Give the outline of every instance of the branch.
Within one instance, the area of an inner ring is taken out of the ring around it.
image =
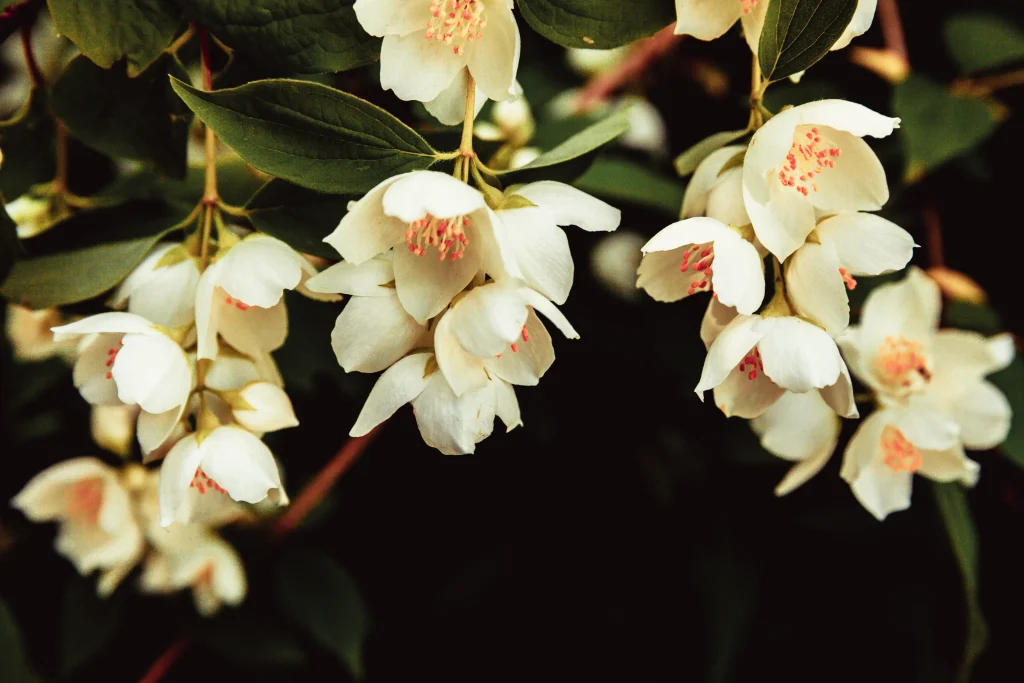
[[[183,654],[190,642],[185,638],[182,638],[172,644],[157,658],[139,681],[139,683],[158,683]]]
[[[903,28],[896,0],[879,0],[877,10],[883,33],[886,49],[898,56],[905,62],[909,63],[909,57]]]

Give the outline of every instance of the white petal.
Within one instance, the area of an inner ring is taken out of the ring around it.
[[[38,522],[52,520],[64,515],[66,504],[63,488],[87,479],[98,478],[106,482],[114,480],[115,472],[96,457],[79,457],[62,461],[35,475],[11,501],[12,506],[22,511],[31,521]]]
[[[747,8],[748,12],[741,14],[740,19],[741,19],[744,36],[752,52],[756,55],[759,49],[759,39],[762,32],[764,22],[767,11],[768,2],[759,2],[752,7]]]
[[[439,218],[452,218],[469,214],[486,206],[483,194],[466,184],[445,173],[434,171],[416,171],[406,175],[386,189],[383,196],[383,206],[385,214],[400,219],[405,225],[428,215]]]
[[[217,336],[220,325],[219,314],[221,308],[214,305],[214,297],[217,296],[216,283],[220,266],[219,261],[207,268],[201,276],[196,290],[195,311],[195,320],[197,340],[197,359],[216,359],[219,348]]]
[[[921,452],[922,458],[922,463],[917,473],[939,482],[959,482],[967,486],[974,486],[977,482],[980,472],[980,464],[966,457],[963,447],[958,443],[948,449],[940,451],[933,451],[925,450]]]
[[[691,35],[701,40],[713,40],[725,34],[740,17],[742,13],[740,0],[734,2],[718,0],[675,0],[677,19],[674,30],[676,35]]]
[[[151,322],[137,315],[121,312],[110,312],[97,314],[69,324],[52,328],[54,335],[54,341],[61,341],[77,335],[82,335],[94,333],[132,333],[146,335],[154,335],[159,334]]]
[[[343,261],[329,267],[307,281],[305,286],[314,292],[329,293],[337,293],[363,297],[388,296],[393,293],[393,288],[385,286],[394,281],[393,262],[386,259],[372,259],[357,265]]]
[[[784,187],[774,175],[768,180],[760,180],[755,193],[754,183],[749,180],[746,163],[744,169],[744,204],[758,240],[773,254],[781,260],[785,260],[798,248],[803,244],[806,238],[815,227],[815,211],[810,201],[791,189]]]
[[[166,527],[176,522],[187,524],[189,520],[184,503],[190,485],[203,458],[203,452],[199,449],[195,436],[190,435],[177,443],[170,451],[162,463],[160,471],[159,488],[160,526]]]
[[[437,97],[424,103],[426,110],[442,124],[452,126],[463,123],[464,117],[469,73],[468,69],[462,69],[447,88],[442,91]],[[477,86],[476,90],[474,119],[478,114],[488,99]]]
[[[520,55],[520,37],[517,25],[512,13],[512,5],[501,0],[487,4],[487,26],[483,30],[483,40],[466,43],[466,62],[479,87],[491,100],[503,101],[513,94]]]
[[[390,35],[404,36],[414,32],[420,33],[430,18],[429,5],[425,2],[409,2],[405,0],[356,0],[352,7],[357,19],[364,30],[371,35],[379,37]]]
[[[217,284],[233,298],[251,306],[270,308],[281,301],[284,290],[295,288],[301,280],[304,266],[308,266],[303,257],[282,241],[268,236],[258,235],[246,239],[230,249],[220,262]]]
[[[137,404],[144,410],[151,413],[162,413],[183,405],[191,391],[194,379],[192,367],[180,346],[168,337],[161,335],[149,335],[127,334],[122,340],[122,346],[111,369],[113,379],[117,386],[119,399],[126,404]]]
[[[722,169],[728,162],[746,149],[746,145],[729,145],[711,153],[698,165],[686,186],[680,216],[685,219],[703,215],[706,209],[708,196],[713,187],[718,184]]]
[[[287,310],[284,299],[270,308],[261,308],[256,305],[242,311],[236,304],[229,304],[220,296],[221,290],[217,290],[213,305],[218,309],[216,314],[219,324],[219,331],[224,340],[234,348],[244,354],[254,357],[260,356],[281,347],[287,338],[288,328]]]
[[[785,495],[803,484],[821,470],[831,456],[838,442],[841,424],[833,411],[815,391],[798,394],[788,392],[762,414],[751,422],[751,427],[760,437],[762,447],[776,456],[796,463],[776,488],[775,493],[780,496]]]
[[[467,351],[452,332],[452,325],[458,323],[458,319],[450,311],[441,317],[434,331],[434,344],[437,364],[456,396],[485,387],[489,380],[484,358],[475,356]]]
[[[642,289],[655,300],[661,302],[675,302],[690,295],[689,285],[701,273],[690,268],[685,271],[681,270],[682,260],[689,247],[680,247],[670,251],[652,251],[643,256],[637,271],[636,286]]]
[[[953,420],[930,410],[919,410],[912,401],[909,407],[889,410],[888,424],[895,427],[917,448],[921,450],[945,450],[953,447],[959,442],[959,428]]]
[[[708,349],[708,354],[705,360],[700,380],[694,391],[703,401],[703,392],[717,386],[723,382],[732,370],[736,368],[741,360],[774,328],[778,319],[764,319],[759,316],[749,316],[737,315],[721,332]]]
[[[202,468],[207,475],[225,489],[232,499],[240,502],[257,503],[267,498],[271,490],[282,488],[276,463],[270,450],[259,438],[245,430],[230,426],[223,426],[216,429],[205,438],[200,446]]]
[[[750,218],[746,211],[743,198],[742,168],[736,167],[730,169],[721,175],[718,180],[708,193],[706,199],[705,215],[718,220],[730,226],[739,227],[752,224]]]
[[[912,257],[915,244],[911,235],[895,224],[873,214],[849,213],[836,215],[821,222],[816,229],[822,245],[831,245],[835,252],[841,265],[854,275],[878,275],[903,269]]]
[[[819,126],[822,136],[827,136],[841,151],[836,167],[821,173],[815,177],[816,191],[810,193],[809,199],[814,206],[822,210],[873,211],[880,209],[888,200],[889,192],[884,170],[879,160],[868,144],[859,137],[846,132],[832,129],[828,126]]]
[[[423,33],[415,32],[402,37],[391,35],[385,36],[381,46],[380,63],[381,88],[385,90],[393,90],[396,96],[403,100],[412,100],[428,102],[438,97],[452,82],[466,63],[465,56],[454,55],[452,46],[436,40],[426,40]]]
[[[794,317],[775,318],[775,325],[758,344],[765,373],[781,387],[798,393],[826,387],[836,383],[841,373],[843,362],[835,342],[821,328]]]
[[[938,332],[933,338],[931,347],[933,364],[932,376],[927,389],[928,398],[932,399],[943,409],[956,400],[964,394],[973,391],[985,376],[1002,367],[1004,349],[998,338],[994,338],[995,342],[977,333],[963,330],[946,329]]]
[[[702,320],[700,335],[706,349],[715,341],[722,331],[738,314],[734,308],[723,305],[717,299],[711,298]]]
[[[769,408],[785,394],[785,390],[773,383],[764,372],[755,371],[747,364],[742,372],[738,367],[734,367],[723,382],[714,388],[714,403],[727,417],[756,418]]]
[[[969,391],[963,394],[951,407],[951,414],[960,427],[960,437],[965,447],[974,450],[985,450],[997,447],[1005,440],[1011,427],[1012,411],[1010,403],[999,389],[989,382],[985,381],[976,385]]]
[[[392,185],[411,174],[401,174],[382,181],[363,197],[351,205],[348,212],[341,220],[337,228],[323,240],[338,251],[347,262],[357,265],[387,251],[403,240],[408,221],[404,221],[385,214],[383,207],[383,196]]]
[[[517,264],[526,283],[558,304],[565,303],[573,282],[574,265],[567,237],[562,229],[556,226],[550,212],[543,208],[529,207],[497,212],[500,229],[505,235],[504,241]]]
[[[552,322],[567,339],[578,339],[579,335],[568,320],[561,312],[558,308],[545,298],[531,289],[526,288],[521,291],[527,303],[551,322]]]
[[[401,406],[407,404],[422,391],[428,382],[424,375],[428,361],[433,358],[433,354],[425,352],[410,355],[398,361],[382,374],[373,387],[354,425],[349,432],[350,436],[358,437],[366,434],[393,415]]]
[[[841,417],[849,419],[855,419],[859,416],[849,371],[845,363],[841,362],[839,379],[832,385],[822,388],[818,392],[821,397],[832,410]]]
[[[257,381],[247,385],[238,392],[249,408],[236,407],[233,411],[233,418],[244,428],[260,434],[267,432],[298,426],[298,422],[288,395],[279,387],[271,383]]]
[[[860,503],[879,520],[883,520],[889,513],[909,508],[913,475],[907,471],[896,472],[886,466],[883,461],[881,451],[881,438],[889,417],[886,411],[877,411],[863,421],[851,440],[844,455],[844,463],[841,475],[848,483]]]
[[[840,262],[830,245],[807,242],[795,251],[786,263],[785,274],[787,293],[792,304],[798,314],[822,326],[832,336],[840,334],[849,324],[850,309],[846,286],[840,272]]]
[[[495,396],[490,386],[466,393],[459,397],[454,394],[442,373],[434,373],[428,380],[425,389],[412,400],[415,417],[422,437],[427,444],[448,455],[460,455],[474,452],[476,444],[491,434],[495,413]]]
[[[854,15],[849,24],[843,33],[830,49],[834,51],[845,47],[850,43],[852,39],[865,33],[870,27],[874,18],[877,5],[877,0],[858,0],[857,6]]]
[[[727,226],[715,219],[703,217],[696,217],[679,221],[668,226],[660,231],[645,244],[641,250],[644,255],[653,252],[672,250],[682,246],[708,243],[720,239],[739,236]]]
[[[380,372],[411,351],[427,330],[414,320],[403,308],[394,289],[389,289],[389,296],[373,297],[353,297],[338,317],[331,336],[331,344],[340,365],[348,372]]]
[[[569,185],[553,181],[541,181],[526,185],[515,190],[514,194],[524,197],[539,207],[546,210],[553,216],[556,223],[562,226],[575,225],[589,232],[608,232],[616,229],[620,224],[621,212],[607,203]]]
[[[504,350],[499,357],[487,360],[486,365],[491,372],[507,382],[518,385],[536,385],[552,364],[555,358],[551,337],[535,312],[530,310],[525,326],[528,340],[522,338],[515,341],[515,350],[511,350],[511,345]]]
[[[763,301],[765,290],[765,283],[762,258],[753,244],[731,232],[714,241],[714,255],[712,285],[719,300],[724,305],[734,307],[740,314],[747,315],[753,314],[760,306]]]
[[[506,426],[506,433],[523,424],[521,418],[519,406],[514,389],[509,383],[505,382],[500,379],[496,379],[493,383],[493,389],[495,396],[495,408],[496,414]]]
[[[163,445],[172,435],[179,424],[184,413],[187,403],[183,402],[180,406],[161,413],[155,414],[143,411],[139,415],[136,427],[137,437],[146,462],[151,462],[153,458],[148,457]]]
[[[113,354],[120,350],[123,335],[119,333],[102,333],[97,335],[83,347],[73,369],[73,381],[83,398],[92,405],[103,406],[122,405],[118,397],[118,390],[111,371],[114,358]]]
[[[436,250],[428,250],[425,254],[418,256],[405,249],[397,249],[394,258],[395,282],[398,297],[406,311],[422,325],[449,305],[453,297],[460,292],[473,280],[481,265],[481,251],[472,244],[464,252],[465,257],[455,260],[439,260]]]
[[[216,391],[237,390],[249,383],[263,378],[256,363],[248,358],[221,353],[214,362],[208,365],[204,379],[205,386]]]
[[[882,343],[890,336],[899,336],[928,346],[939,324],[941,309],[941,294],[937,284],[916,267],[911,267],[902,281],[878,286],[867,296],[861,317],[861,323],[857,337],[861,353],[865,356],[864,361],[870,363]]]

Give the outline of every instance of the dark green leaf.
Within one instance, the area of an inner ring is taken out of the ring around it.
[[[978,595],[978,544],[977,533],[964,490],[958,483],[934,483],[933,487],[935,498],[963,578],[968,622],[963,658],[958,680],[964,683],[970,680],[970,673],[975,662],[987,645],[988,637],[988,628],[981,610]]]
[[[629,128],[629,117],[627,108],[623,108],[571,137],[560,145],[542,154],[530,163],[517,169],[497,173],[505,182],[521,182],[533,175],[531,171],[564,164],[589,155],[621,135]],[[580,171],[585,170],[585,165]]]
[[[974,331],[987,335],[991,335],[1003,331],[1005,327],[998,313],[988,305],[980,305],[962,301],[948,300],[944,308],[944,318],[950,327]]]
[[[20,244],[17,233],[17,226],[4,209],[0,209],[0,285],[4,282],[21,250]]]
[[[61,626],[60,652],[61,672],[65,675],[73,672],[93,658],[111,644],[117,632],[124,606],[124,593],[117,593],[104,599],[97,596],[94,580],[76,576],[69,582],[65,596]]]
[[[807,69],[823,57],[841,36],[852,19],[857,6],[857,0],[770,0],[759,42],[758,54],[763,77],[769,81],[777,81]]]
[[[282,608],[295,623],[305,629],[312,638],[347,665],[355,677],[360,677],[362,668],[362,648],[368,626],[366,610],[358,591],[350,575],[331,558],[317,551],[306,549],[294,549],[282,555],[275,573],[277,597]]]
[[[915,182],[928,172],[954,158],[969,153],[990,137],[997,127],[997,120],[994,108],[983,99],[954,94],[946,88],[922,76],[913,75],[894,88],[892,108],[894,113],[902,119],[901,136],[906,159],[905,180]]]
[[[211,92],[200,91],[172,78],[172,85],[188,106],[246,161],[257,169],[314,190],[340,194],[362,193],[395,174],[428,168],[436,159],[436,153],[421,136],[389,113],[355,96],[315,83],[283,79],[256,81],[237,88]]]
[[[712,153],[746,135],[750,131],[742,130],[723,131],[714,134],[700,141],[681,154],[674,162],[675,168],[681,178],[692,174],[700,163]]]
[[[586,173],[572,183],[581,190],[613,202],[627,202],[652,208],[674,218],[678,217],[682,203],[683,189],[679,182],[672,178],[664,176],[638,163],[623,159],[598,158]]]
[[[83,54],[103,68],[111,68],[120,58],[127,58],[128,75],[134,77],[146,69],[172,41],[181,22],[181,15],[173,0],[108,0],[85,2],[78,0],[48,0],[51,15],[58,32],[70,39]]]
[[[1012,420],[1010,432],[1003,444],[998,447],[999,451],[1003,453],[1013,462],[1020,467],[1024,469],[1024,361],[1018,356],[1008,368],[994,375],[990,379],[1004,394],[1009,401],[1012,408]]]
[[[24,652],[18,627],[13,615],[5,602],[0,601],[0,679],[6,683],[35,683],[39,680],[30,667]]]
[[[248,201],[249,218],[257,229],[284,241],[300,252],[335,260],[339,257],[335,250],[323,242],[323,238],[336,228],[341,219],[347,212],[348,202],[358,198],[354,196],[324,194],[303,188],[275,178],[266,184]]]
[[[971,74],[1024,60],[1024,32],[1015,26],[1009,18],[982,12],[972,12],[956,15],[947,20],[944,27],[945,39],[948,51],[964,73]]]
[[[285,70],[295,73],[322,73],[348,70],[374,61],[379,55],[380,39],[369,36],[361,27],[352,8],[355,0],[259,0],[177,0],[188,15],[228,44],[254,61],[278,72]]]
[[[33,185],[51,180],[54,176],[54,156],[52,152],[53,121],[49,114],[48,96],[45,89],[32,88],[27,101],[12,119],[0,123],[0,148],[3,154],[3,161],[0,167],[0,191],[10,202],[22,195]]]
[[[536,31],[550,40],[564,47],[606,49],[620,46],[638,39],[650,36],[675,21],[673,4],[664,0],[632,0],[628,2],[621,0],[518,0],[517,7],[528,24]]]
[[[8,300],[39,309],[82,301],[99,295],[115,286],[143,259],[150,249],[184,217],[182,210],[155,201],[135,201],[115,207],[86,212],[65,220],[41,236],[22,242],[30,255],[16,262],[0,292]]]
[[[72,134],[84,143],[110,156],[148,162],[167,175],[180,178],[185,176],[187,144],[192,113],[173,92],[168,81],[168,75],[187,80],[188,76],[180,62],[173,55],[164,55],[137,77],[131,79],[120,69],[104,70],[82,56],[72,61],[53,87],[53,108],[55,115],[65,123]]]
[[[198,640],[211,651],[230,661],[242,666],[252,667],[267,666],[286,666],[300,664],[305,658],[305,653],[294,635],[275,622],[252,614],[242,615],[229,612],[218,616],[215,620],[201,624]]]

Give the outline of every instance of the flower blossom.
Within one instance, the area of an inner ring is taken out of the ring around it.
[[[744,205],[742,189],[742,164],[735,161],[742,158],[748,148],[744,145],[729,145],[713,152],[698,164],[685,189],[680,216],[685,219],[702,216],[713,218],[734,228],[750,225],[751,222]]]
[[[120,285],[107,303],[114,309],[126,308],[128,312],[141,316],[156,324],[170,328],[180,327],[192,324],[196,288],[201,277],[197,259],[189,254],[183,244],[163,243],[154,248]]]

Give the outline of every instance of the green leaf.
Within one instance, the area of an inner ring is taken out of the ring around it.
[[[1012,408],[1012,419],[1010,431],[1005,441],[997,449],[1004,454],[1014,463],[1024,469],[1024,361],[1019,355],[1009,367],[989,378],[1003,393],[1007,398]]]
[[[337,227],[341,219],[347,212],[348,202],[359,197],[348,195],[328,195],[305,189],[278,179],[273,179],[264,185],[249,201],[246,206],[251,221],[258,230],[282,240],[300,252],[335,260],[339,258],[337,252],[322,240]]]
[[[74,59],[53,86],[53,108],[55,115],[63,121],[74,136],[89,146],[110,156],[152,163],[159,170],[170,177],[183,178],[186,171],[186,152],[192,113],[172,91],[167,75],[188,80],[187,72],[175,56],[166,54],[135,78],[131,79],[120,69],[104,70],[82,56]]]
[[[351,576],[333,559],[318,551],[300,548],[283,554],[276,568],[275,577],[276,592],[281,609],[298,625],[305,629],[313,639],[336,656],[347,666],[356,678],[362,677],[362,647],[368,628],[366,609]]]
[[[660,174],[639,163],[624,159],[598,158],[589,170],[573,183],[578,189],[614,202],[627,202],[654,209],[674,218],[679,216],[683,195],[683,189],[678,181]]]
[[[7,604],[0,600],[0,679],[6,683],[37,683],[39,679],[32,670],[24,652],[17,623]]]
[[[569,0],[519,0],[516,4],[523,17],[532,28],[546,38],[565,47],[603,49],[614,48],[636,40],[650,36],[675,21],[674,4],[665,0]]]
[[[977,533],[964,490],[958,483],[932,483],[934,495],[963,578],[968,623],[963,657],[958,679],[959,683],[968,683],[974,663],[988,644],[988,628],[981,610],[978,595],[978,544]]]
[[[50,116],[47,90],[33,87],[26,102],[11,119],[0,123],[0,148],[3,154],[3,161],[0,167],[0,191],[10,202],[19,197],[33,185],[53,180],[54,174],[52,144],[54,129],[53,120]]]
[[[306,655],[296,637],[277,622],[261,615],[249,613],[243,615],[227,611],[213,620],[203,622],[199,628],[199,642],[213,652],[236,664],[249,667],[272,666],[293,666],[305,661]]]
[[[21,251],[21,247],[17,232],[17,226],[7,213],[6,210],[0,209],[0,284],[2,284],[13,266],[16,259]],[[2,197],[0,197],[0,203],[3,203]]]
[[[62,674],[67,675],[77,670],[111,644],[117,632],[123,611],[124,592],[117,593],[105,599],[97,596],[94,581],[88,578],[74,576],[69,583],[65,595],[60,634],[60,667]]]
[[[556,166],[580,159],[584,162],[589,162],[588,156],[602,146],[622,135],[630,126],[628,108],[623,108],[571,137],[556,147],[540,155],[530,163],[517,169],[497,172],[504,182],[521,182],[535,175],[531,171]],[[580,168],[580,174],[585,170],[586,166]]]
[[[908,79],[894,87],[892,107],[894,114],[902,119],[901,136],[906,162],[904,177],[907,182],[916,182],[928,172],[957,157],[971,152],[991,136],[997,127],[995,108],[982,99],[954,94],[946,88],[922,76],[912,74]]]
[[[155,201],[134,201],[119,206],[82,213],[61,222],[42,235],[22,242],[30,255],[16,262],[0,289],[0,293],[8,300],[38,309],[78,302],[95,297],[114,287],[142,260],[152,247],[184,217],[182,210]]]
[[[178,0],[186,14],[219,37],[227,44],[261,65],[279,72],[285,70],[295,73],[321,73],[343,71],[367,64],[377,59],[381,40],[367,34],[360,25],[352,8],[355,0],[310,0],[303,2],[285,0]]]
[[[427,168],[436,161],[436,152],[421,136],[389,113],[355,96],[315,83],[284,79],[255,81],[237,88],[208,92],[200,91],[172,78],[173,88],[190,108],[247,162],[259,170],[311,189],[335,194],[359,194],[367,191],[382,181],[397,174]]]
[[[676,171],[681,178],[693,173],[701,162],[714,152],[746,135],[750,131],[743,129],[741,130],[721,131],[704,139],[692,146],[675,159],[674,164]]]
[[[58,33],[69,38],[84,55],[103,68],[111,68],[120,58],[127,58],[128,75],[134,77],[146,69],[172,41],[181,22],[181,13],[172,0],[108,0],[85,2],[78,0],[48,0],[51,15]]]
[[[841,36],[852,19],[859,0],[770,0],[759,42],[758,56],[763,77],[769,81],[777,81],[809,68],[823,57]]]
[[[1014,26],[1010,18],[983,12],[968,12],[949,17],[944,26],[945,42],[950,55],[964,73],[971,74],[1024,60],[1024,32]]]

